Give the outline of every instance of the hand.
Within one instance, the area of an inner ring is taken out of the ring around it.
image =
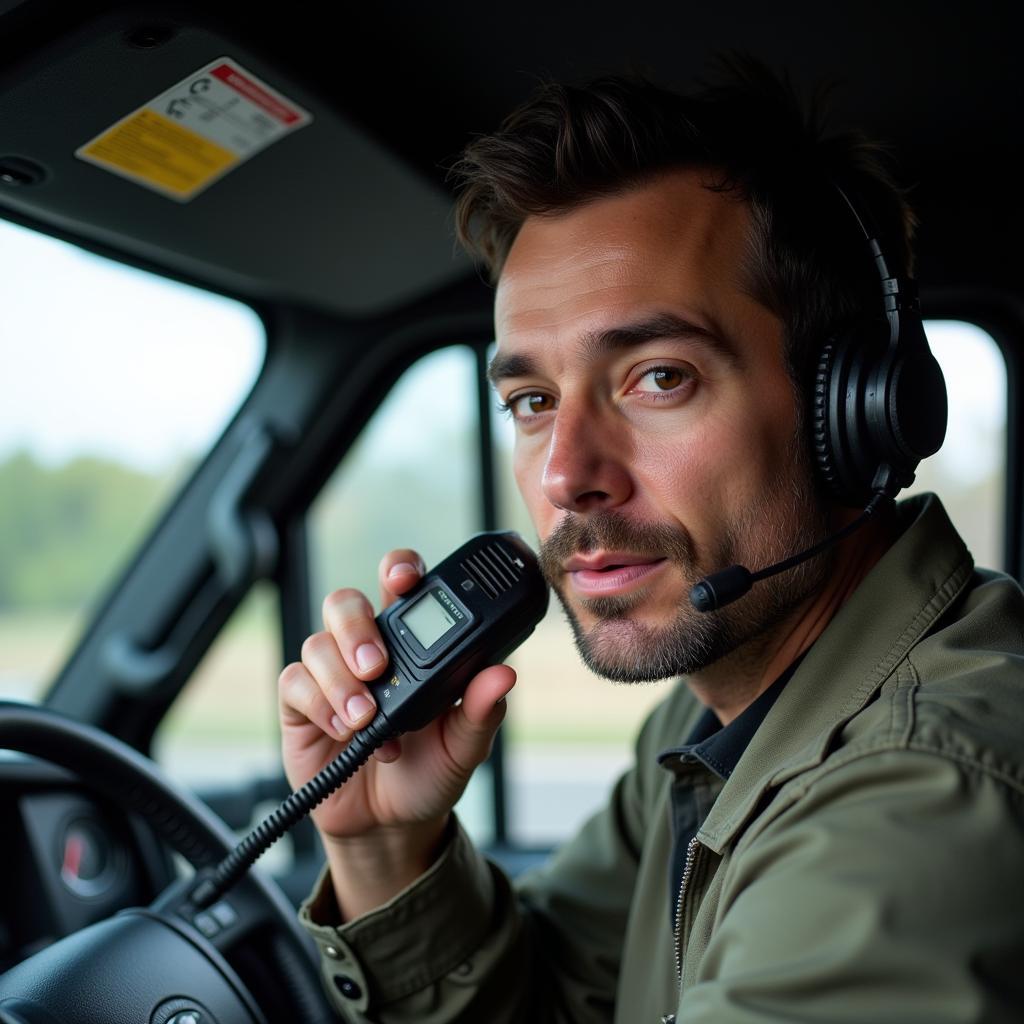
[[[449,814],[476,767],[486,759],[495,733],[505,714],[504,698],[515,683],[515,673],[507,666],[493,666],[476,675],[467,688],[462,700],[423,729],[385,744],[349,781],[314,810],[313,818],[330,856],[339,850],[372,851],[378,873],[384,866],[380,860],[409,861],[398,874],[408,874],[418,860],[417,873],[429,865],[428,847],[437,843]],[[309,636],[302,647],[302,661],[288,665],[279,676],[279,698],[285,773],[292,788],[299,788],[342,750],[355,731],[371,722],[377,709],[365,682],[382,675],[388,659],[369,600],[358,590],[344,589],[329,593],[323,604],[324,631]],[[424,572],[423,563],[413,550],[396,550],[382,558],[379,573],[382,608],[415,586]]]

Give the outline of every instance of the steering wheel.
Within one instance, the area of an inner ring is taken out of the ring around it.
[[[0,975],[0,1024],[122,1024],[261,1024],[284,1019],[302,1024],[337,1022],[320,985],[312,940],[302,931],[293,909],[273,882],[251,873],[206,912],[197,911],[188,900],[195,878],[174,882],[147,908],[130,908],[64,938]],[[177,788],[153,763],[132,748],[97,729],[37,706],[0,701],[0,747],[38,757],[71,771],[81,782],[137,814],[196,869],[212,866],[233,848],[234,840],[225,825],[195,797]]]

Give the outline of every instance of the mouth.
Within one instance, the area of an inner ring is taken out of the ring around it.
[[[571,582],[573,588],[581,597],[612,596],[626,593],[647,582],[665,566],[667,558],[648,555],[638,555],[625,552],[598,552],[588,555],[577,555],[564,563],[564,569]]]

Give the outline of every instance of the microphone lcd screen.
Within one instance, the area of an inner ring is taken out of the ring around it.
[[[449,611],[432,593],[428,592],[421,598],[406,612],[402,614],[401,619],[423,649],[427,650],[451,629],[456,623]]]

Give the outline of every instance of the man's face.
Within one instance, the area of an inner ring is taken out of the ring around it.
[[[805,569],[758,584],[748,596],[719,612],[703,616],[690,606],[687,593],[699,577],[737,562],[755,569],[793,553],[822,536],[823,525],[797,435],[798,417],[793,385],[785,369],[782,323],[744,291],[743,265],[749,225],[749,208],[734,197],[703,188],[699,171],[676,171],[620,196],[600,199],[565,214],[526,219],[502,270],[496,297],[497,352],[491,375],[516,424],[515,475],[541,541],[541,564],[570,617],[582,655],[594,670],[618,680],[641,680],[694,672],[768,629],[820,585],[821,570]]]

